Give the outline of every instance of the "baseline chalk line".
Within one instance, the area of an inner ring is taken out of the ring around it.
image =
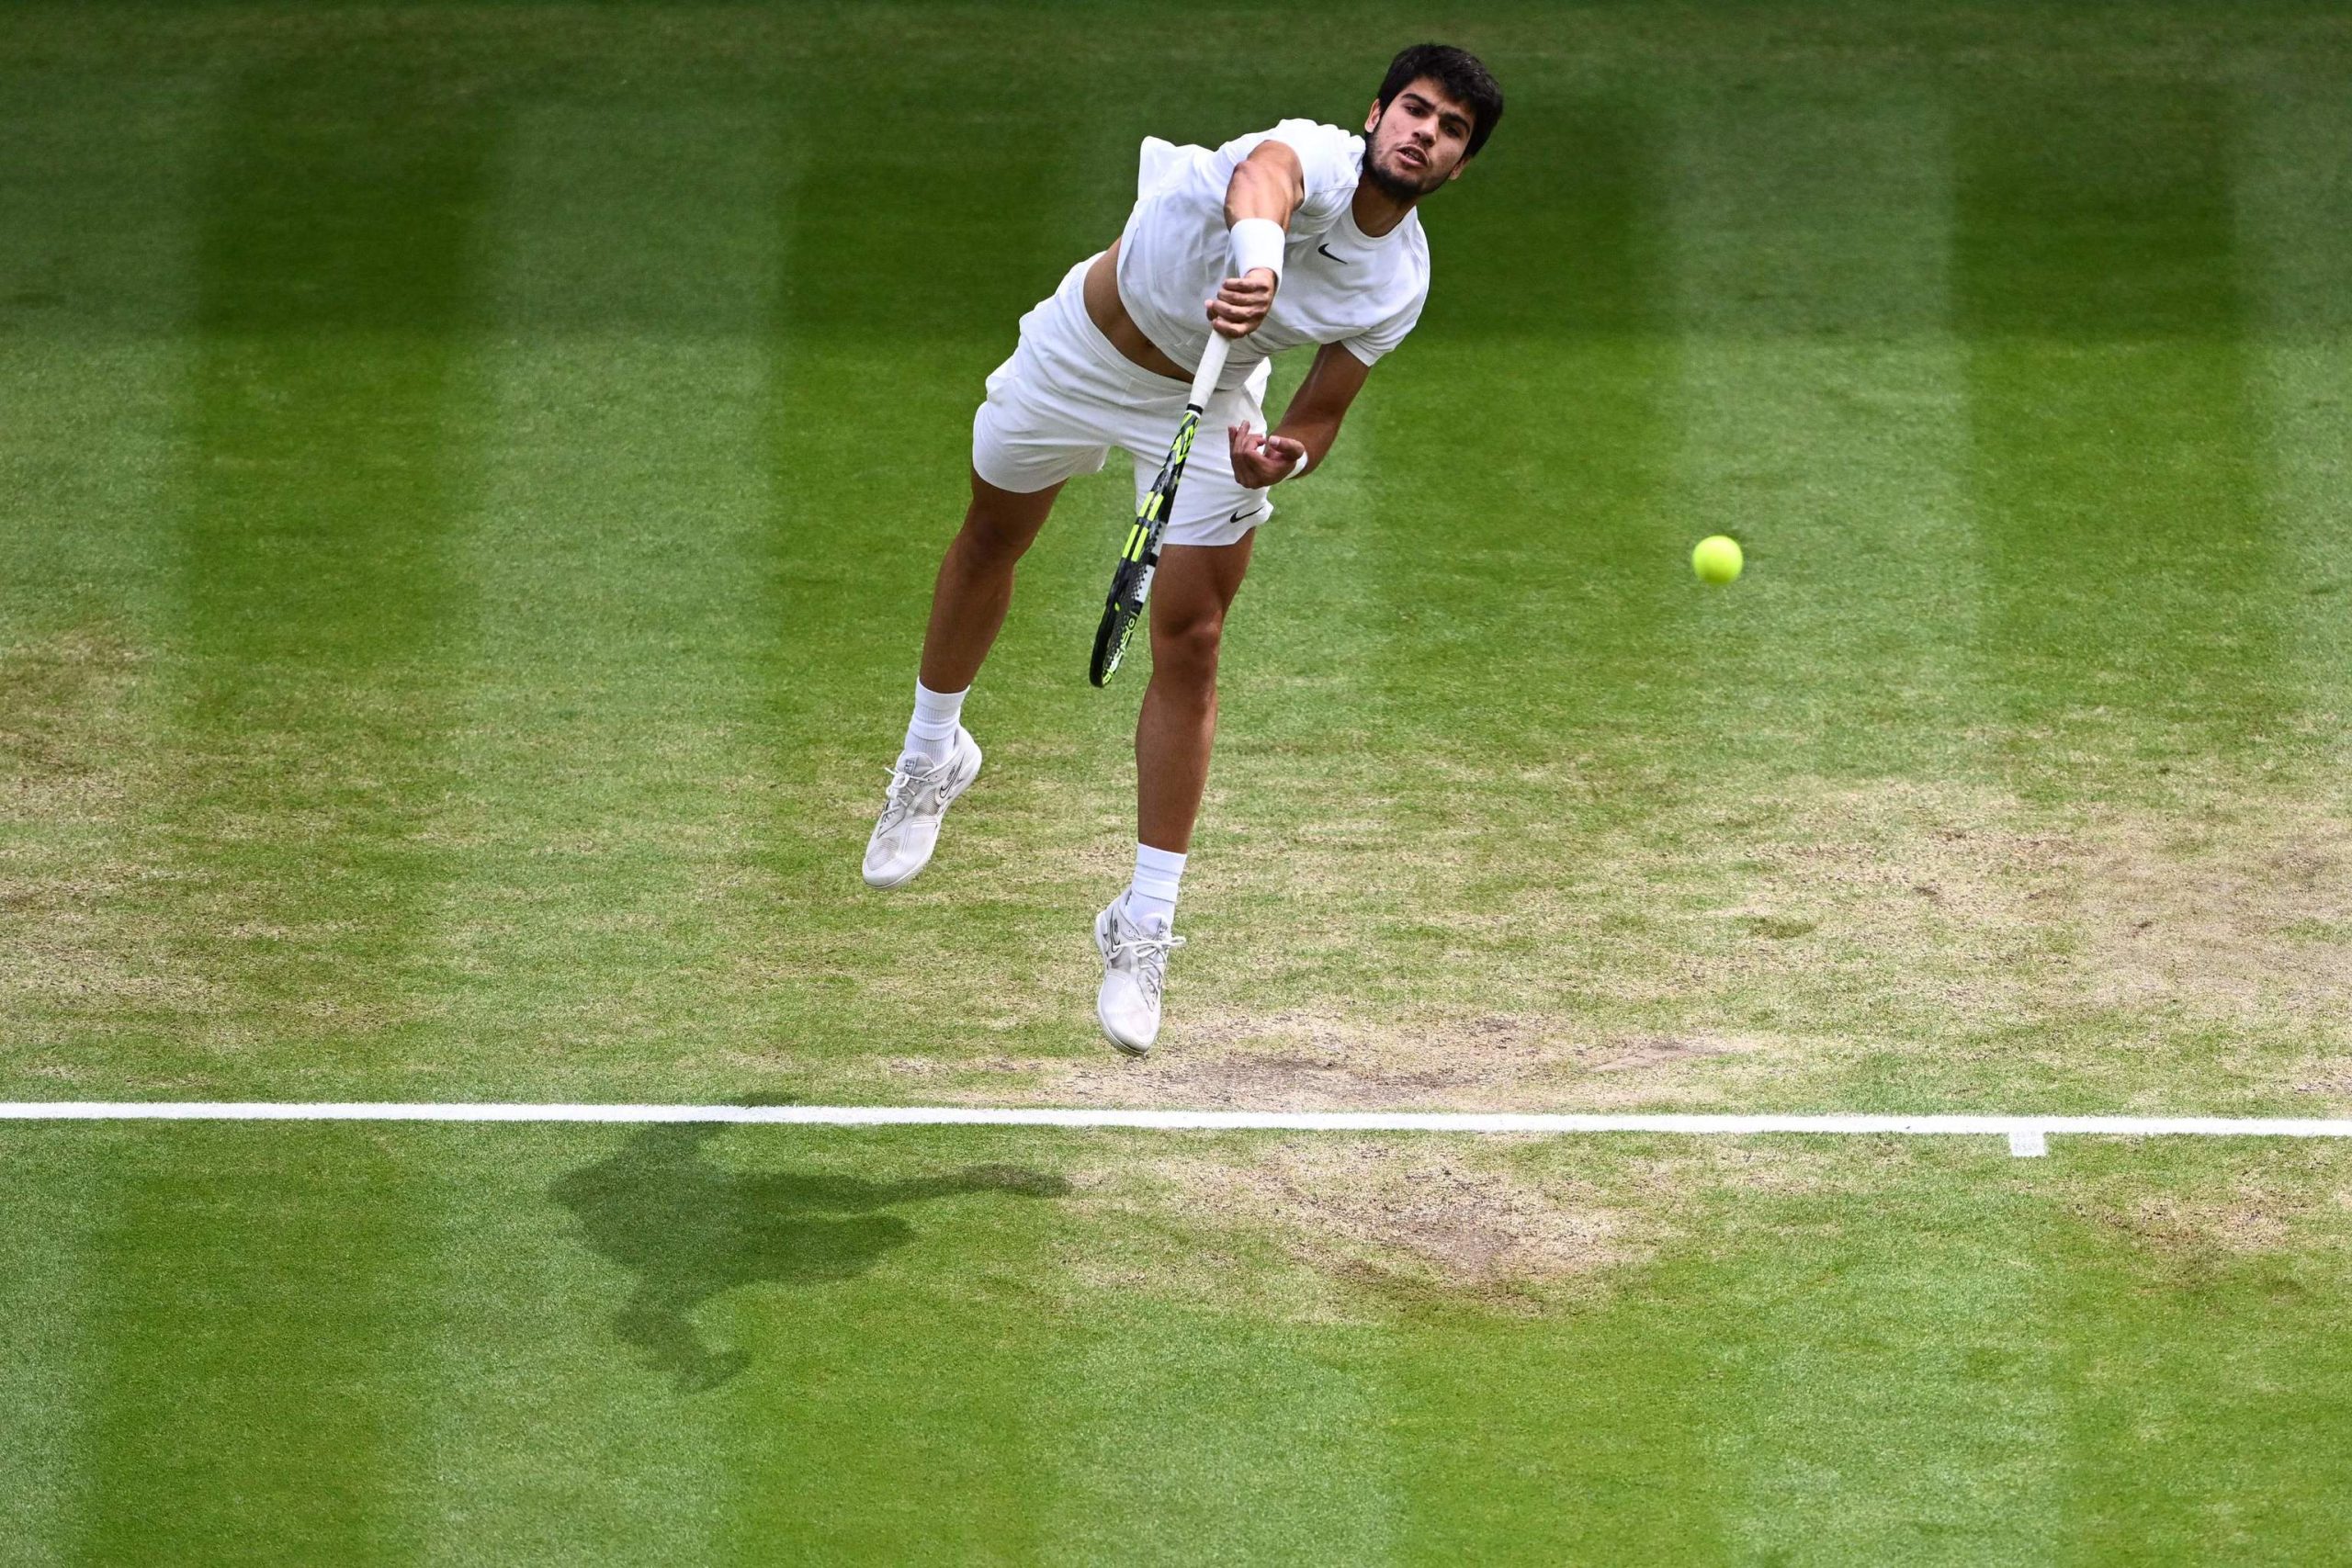
[[[718,1123],[851,1127],[916,1126],[1025,1126],[1082,1129],[1511,1134],[1643,1133],[1688,1135],[1808,1134],[2006,1137],[2012,1156],[2044,1156],[2049,1135],[2352,1138],[2352,1119],[1931,1114],[1746,1114],[1598,1112],[1292,1111],[1035,1108],[444,1102],[141,1101],[0,1102],[0,1122],[103,1121]]]

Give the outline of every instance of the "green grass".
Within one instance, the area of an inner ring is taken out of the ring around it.
[[[2064,1145],[2051,1162],[2012,1162],[1983,1146],[1757,1145],[1721,1161],[1641,1138],[1449,1152],[1442,1160],[1532,1184],[1587,1216],[1628,1206],[1612,1258],[1556,1284],[1484,1292],[1266,1243],[1166,1161],[1266,1169],[1286,1152],[1267,1139],[485,1128],[400,1130],[247,1127],[18,1134],[6,1142],[13,1247],[80,1265],[11,1273],[6,1305],[73,1397],[11,1428],[11,1537],[28,1559],[744,1561],[927,1558],[1859,1562],[2340,1561],[2352,1374],[2337,1304],[2352,1280],[2352,1215],[2298,1197],[2352,1180],[2342,1152]]]
[[[1128,6],[32,6],[11,10],[0,85],[0,1095],[2352,1113],[2346,488],[2352,441],[2352,28],[2325,6],[1755,6],[1183,13]],[[1967,1146],[1670,1145],[258,1127],[2,1131],[11,1358],[0,1362],[0,1556],[11,1561],[1102,1559],[1954,1562],[2344,1561],[2347,1171],[2333,1152],[2061,1143],[2045,1164]],[[1481,51],[1511,96],[1491,152],[1427,209],[1437,280],[1422,329],[1374,378],[1326,469],[1282,493],[1228,633],[1222,729],[1159,1057],[1124,1066],[1094,1037],[1086,921],[1126,874],[1136,671],[1100,694],[1080,674],[1127,478],[1071,486],[967,713],[991,760],[922,881],[884,899],[853,874],[905,711],[931,572],[961,506],[972,406],[1023,310],[1123,220],[1143,135],[1212,141],[1295,112],[1350,121],[1395,46],[1434,34]],[[1691,581],[1690,544],[1721,530],[1748,554],[1730,590]],[[1326,39],[1197,65],[1204,28]]]

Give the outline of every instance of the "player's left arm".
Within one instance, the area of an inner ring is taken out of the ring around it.
[[[1228,426],[1233,471],[1240,485],[1256,490],[1319,467],[1335,441],[1347,411],[1366,382],[1371,367],[1340,344],[1326,344],[1319,350],[1307,375],[1287,406],[1278,427],[1261,436],[1245,423]],[[1297,468],[1301,456],[1308,459],[1306,468]]]

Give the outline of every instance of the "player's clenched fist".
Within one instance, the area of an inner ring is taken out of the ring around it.
[[[1225,279],[1216,297],[1207,302],[1207,314],[1214,330],[1229,338],[1243,337],[1261,324],[1272,305],[1276,287],[1276,276],[1269,268],[1255,268],[1243,276]]]
[[[1303,444],[1293,438],[1272,434],[1261,434],[1246,423],[1229,425],[1233,473],[1244,488],[1263,489],[1289,476],[1306,450]]]

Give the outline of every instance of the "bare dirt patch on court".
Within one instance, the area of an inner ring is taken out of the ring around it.
[[[1358,1318],[1431,1292],[1524,1311],[1600,1270],[1648,1256],[1655,1242],[1633,1218],[1584,1184],[1536,1182],[1510,1169],[1493,1150],[1461,1144],[1304,1137],[1261,1147],[1247,1158],[1170,1154],[1080,1183],[1080,1205],[1099,1205],[1129,1221],[1142,1215],[1163,1224],[1159,1243],[1125,1255],[1074,1254],[1070,1263],[1094,1284],[1147,1288],[1206,1305],[1242,1307],[1323,1320]]]
[[[1634,1255],[1624,1217],[1586,1192],[1542,1188],[1478,1157],[1477,1152],[1335,1140],[1283,1144],[1254,1164],[1161,1161],[1158,1173],[1205,1210],[1271,1226],[1299,1259],[1329,1271],[1408,1263],[1448,1284],[1480,1288],[1513,1279],[1553,1280],[1589,1272]]]
[[[1364,1321],[1427,1301],[1477,1306],[1514,1316],[1602,1297],[1614,1272],[1653,1258],[1720,1195],[1781,1195],[1816,1190],[1831,1168],[1820,1151],[1796,1145],[1686,1144],[1661,1154],[1655,1144],[1317,1134],[1236,1143],[1215,1135],[1192,1135],[1158,1158],[1124,1159],[1073,1175],[1075,1208],[1116,1223],[1080,1230],[1065,1261],[1090,1286],[1148,1291],[1204,1307],[1326,1321]],[[1102,1246],[1104,1233],[1124,1238],[1117,1248]]]
[[[1436,1110],[1492,1111],[1715,1103],[1736,1094],[1737,1078],[1700,1077],[1758,1048],[1755,1039],[1697,1032],[1674,1035],[1640,1032],[1597,1036],[1536,1016],[1496,1014],[1372,1022],[1337,1012],[1299,1010],[1256,1017],[1217,1010],[1170,1024],[1159,1048],[1139,1062],[1110,1053],[1025,1062],[1004,1055],[966,1061],[903,1056],[888,1060],[886,1070],[962,1103],[1001,1101],[1010,1094],[1056,1104],[1238,1110]]]
[[[2335,1027],[2352,1023],[2352,948],[2328,935],[2352,918],[2352,821],[2307,803],[2251,802],[2214,807],[2183,818],[2159,819],[2104,812],[2092,818],[2074,860],[2071,911],[2082,931],[2086,984],[2098,1003],[2132,1007],[2177,1005],[2249,1021],[2281,1013]]]

